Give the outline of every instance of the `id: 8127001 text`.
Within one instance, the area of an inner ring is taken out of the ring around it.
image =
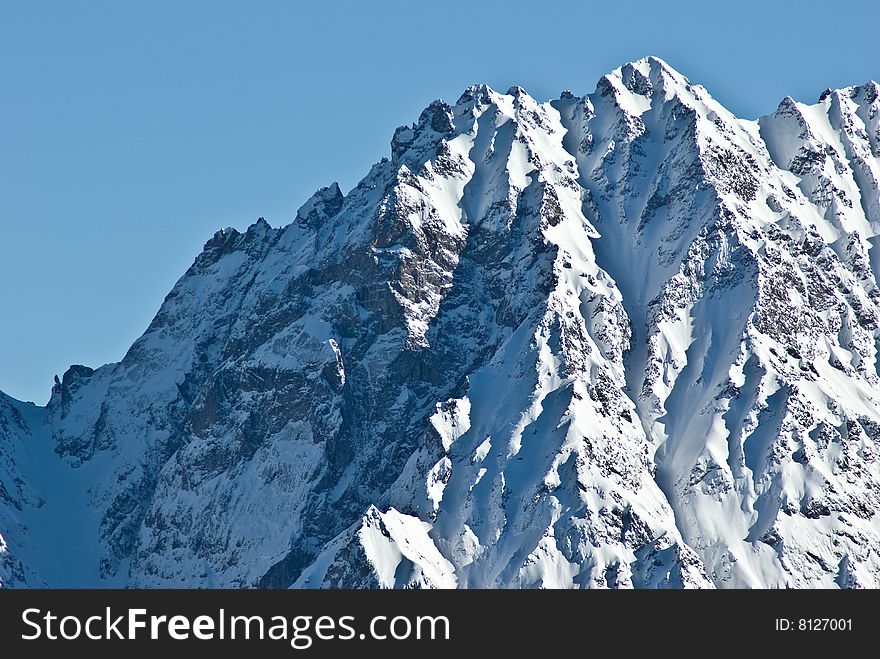
[[[820,618],[800,618],[796,619],[782,618],[775,619],[775,631],[852,631],[853,627],[853,623],[851,618]]]

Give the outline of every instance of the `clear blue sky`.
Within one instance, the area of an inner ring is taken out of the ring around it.
[[[274,226],[285,224],[313,190],[336,180],[347,190],[384,154],[395,126],[411,122],[434,97],[454,100],[469,83],[484,82],[502,90],[518,83],[539,99],[556,97],[562,89],[590,93],[599,77],[622,63],[650,54],[661,56],[741,116],[752,117],[771,111],[785,94],[812,102],[823,89],[880,79],[880,1],[579,2],[381,1],[343,2],[142,0],[1,1],[0,13],[0,390],[22,399],[46,402],[53,377],[75,362],[93,366],[118,359],[146,327],[164,297],[214,231],[225,226],[243,228],[262,215]]]

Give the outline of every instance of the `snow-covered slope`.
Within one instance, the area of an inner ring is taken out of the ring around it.
[[[519,87],[502,94],[484,86],[469,87],[454,106],[434,101],[414,125],[396,130],[390,153],[347,195],[334,184],[317,192],[284,229],[259,221],[244,232],[218,231],[169,295],[152,324],[120,362],[97,370],[73,366],[56,386],[45,410],[0,397],[0,577],[9,586],[73,585],[371,587],[880,587],[880,420],[878,242],[880,231],[880,88],[876,83],[824,93],[815,106],[784,99],[776,112],[755,122],[738,119],[660,59],[648,58],[614,70],[589,95],[539,103]]]

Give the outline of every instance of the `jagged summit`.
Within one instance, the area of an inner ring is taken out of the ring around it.
[[[335,183],[316,192],[281,229],[259,220],[243,233],[229,229],[215,233],[122,361],[95,370],[73,367],[57,385],[45,409],[0,397],[0,577],[5,585],[345,587],[877,587],[880,583],[880,258],[880,106],[876,82],[825,93],[813,106],[789,99],[757,122],[741,120],[659,58],[647,57],[602,76],[593,93],[540,102],[517,86],[502,94],[484,85],[470,86],[453,106],[437,100],[393,135],[390,152],[347,194]]]

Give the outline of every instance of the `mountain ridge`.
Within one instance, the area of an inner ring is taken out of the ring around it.
[[[876,459],[880,437],[880,294],[875,246],[880,229],[880,107],[877,82],[826,92],[814,106],[783,99],[773,115],[741,121],[665,62],[649,56],[602,76],[593,94],[540,103],[516,86],[503,95],[482,84],[467,88],[454,106],[434,100],[414,124],[395,130],[390,153],[347,195],[335,183],[314,193],[286,227],[272,228],[262,219],[244,231],[216,232],[121,362],[94,369],[70,367],[42,409],[0,396],[0,579],[8,586],[66,585],[340,587],[876,587],[880,581],[880,473]]]

